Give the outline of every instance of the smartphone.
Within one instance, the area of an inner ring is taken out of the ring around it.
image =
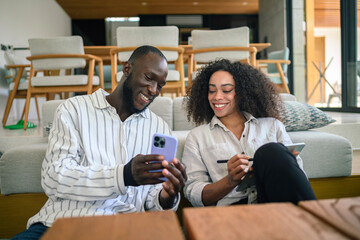
[[[291,152],[298,152],[300,155],[300,153],[305,146],[305,143],[296,143],[292,144],[285,145],[288,149]]]
[[[163,155],[165,160],[169,162],[171,162],[174,157],[175,159],[177,149],[178,139],[173,136],[157,133],[155,133],[152,139],[151,154],[158,154]],[[165,177],[160,179],[165,181],[168,179]],[[155,170],[150,172],[156,172],[156,171],[160,172],[162,170]]]

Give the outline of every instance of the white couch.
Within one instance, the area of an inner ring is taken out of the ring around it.
[[[47,144],[47,137],[43,136],[34,137],[23,136],[19,137],[0,137],[0,152],[5,152],[0,160],[0,189],[2,194],[6,194],[30,192],[41,192],[40,179],[40,166],[44,156]],[[352,164],[352,147],[350,142],[346,139],[338,135],[312,130],[302,131],[288,132],[293,142],[305,142],[306,146],[301,153],[301,157],[304,163],[304,168],[309,178],[321,178],[350,176]],[[172,130],[173,135],[178,138],[178,143],[177,158],[181,160],[184,146],[187,134],[195,126],[187,120],[187,115],[183,107],[183,97],[173,99],[165,97],[159,97],[150,105],[150,109],[163,118]],[[63,100],[46,101],[42,107],[42,119],[45,126],[53,120],[53,116],[56,108]]]

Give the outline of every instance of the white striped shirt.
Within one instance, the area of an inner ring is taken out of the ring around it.
[[[90,95],[79,96],[68,99],[57,108],[49,138],[48,147],[41,171],[42,178],[41,180],[42,186],[49,199],[39,212],[28,221],[28,228],[32,223],[40,222],[50,227],[57,218],[99,215],[109,215],[118,213],[137,212],[148,210],[162,210],[159,201],[159,193],[162,188],[162,184],[133,187],[124,185],[123,174],[124,165],[138,154],[149,154],[153,133],[171,134],[167,123],[147,108],[141,113],[132,115],[122,122],[114,107],[107,102],[105,97],[107,93],[101,89]],[[179,197],[173,209],[176,210],[179,201]]]

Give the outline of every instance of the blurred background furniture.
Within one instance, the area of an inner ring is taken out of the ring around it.
[[[8,87],[9,93],[4,113],[2,121],[3,128],[6,125],[9,115],[12,106],[15,99],[19,98],[26,99],[27,90],[28,88],[27,71],[30,66],[29,62],[25,60],[21,61],[15,58],[13,52],[5,46],[2,46],[4,51],[4,57],[6,65],[6,69],[8,69],[7,73],[9,73],[5,77],[8,81],[9,85]],[[40,116],[37,98],[39,96],[34,94],[35,105],[36,107],[38,120],[40,121]],[[25,104],[24,109],[20,118],[23,119],[25,110]]]
[[[121,78],[123,73],[118,71],[118,63],[122,64],[128,60],[135,48],[144,45],[149,45],[154,46],[161,50],[167,59],[169,64],[169,68],[166,85],[162,89],[161,93],[170,92],[175,92],[177,96],[185,96],[184,66],[183,59],[184,48],[178,46],[179,38],[179,29],[175,26],[161,26],[157,27],[117,27],[117,44],[118,48],[111,50],[112,72],[112,89],[114,90]]]
[[[327,82],[330,86],[333,92],[329,94],[327,104],[327,108],[328,106],[329,108],[331,103],[333,98],[338,98],[340,103],[341,101],[341,85],[336,82],[334,83],[336,84],[332,85],[327,81]],[[357,61],[357,96],[359,99],[360,95],[360,61]],[[326,81],[325,75],[324,78]]]
[[[267,69],[266,73],[271,80],[278,86],[279,86],[281,91],[285,93],[290,93],[288,86],[288,79],[286,76],[288,65],[292,62],[289,60],[289,50],[287,47],[283,49],[278,51],[275,51],[268,53],[268,59],[263,59],[257,60],[257,64],[260,69],[265,68]]]
[[[103,62],[103,66],[104,84],[104,90],[105,90],[110,93],[112,92],[111,71],[111,59],[110,50],[118,47],[114,46],[84,46],[84,50],[85,54],[90,54],[101,58]],[[95,66],[95,75],[100,75],[98,66]],[[118,66],[118,71],[122,70],[122,66]]]
[[[72,92],[83,92],[90,94],[99,88],[104,88],[103,71],[103,66],[102,59],[98,57],[84,53],[83,39],[78,36],[72,36],[70,37],[63,37],[36,39],[29,39],[29,44],[31,56],[27,58],[31,63],[29,82],[25,107],[24,129],[26,129],[27,120],[28,120],[30,98],[35,94],[44,93],[50,93],[63,92],[67,93]],[[84,68],[88,60],[88,73],[79,75],[71,75],[72,69],[77,68]],[[99,77],[94,75],[95,61],[99,68]],[[36,76],[34,71],[43,71],[45,76]],[[65,71],[65,73],[70,75],[59,75],[60,71]]]
[[[256,56],[257,48],[249,46],[249,27],[241,27],[222,30],[194,30],[191,32],[192,42],[192,50],[188,51],[189,56],[188,61],[188,87],[192,86],[192,80],[194,80],[196,76],[196,71],[199,64],[205,64],[211,61],[222,58],[232,61],[239,61],[247,63],[253,66],[256,66]]]
[[[308,97],[307,96],[308,101],[311,99],[317,88],[319,85],[320,91],[320,102],[323,103],[325,98],[324,94],[325,92],[325,91],[324,87],[328,84],[328,86],[332,89],[333,93],[337,93],[337,92],[334,88],[329,82],[326,78],[325,74],[330,65],[333,60],[333,56],[323,70],[322,62],[320,60],[318,66],[313,60],[312,63],[313,65],[319,74],[319,79],[316,83]],[[323,79],[325,84],[324,86],[323,82]],[[329,98],[331,99],[330,95]]]

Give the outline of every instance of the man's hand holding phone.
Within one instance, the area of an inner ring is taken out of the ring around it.
[[[163,160],[161,163],[162,168],[161,172],[163,176],[159,179],[165,182],[162,183],[163,189],[160,195],[160,202],[161,206],[165,209],[172,207],[175,199],[180,191],[185,185],[187,178],[185,167],[176,157],[177,143],[177,139],[172,136],[161,134],[154,134],[153,139],[151,150],[151,154],[159,154],[156,156],[162,156]],[[156,162],[151,162],[152,163],[149,165],[156,164]],[[159,170],[155,170],[156,173]]]
[[[151,184],[157,184],[162,182],[161,177],[163,177],[162,171],[163,167],[161,163],[164,159],[162,155],[154,154],[146,155],[138,154],[129,162],[125,165],[124,170],[124,178],[126,186],[135,186]],[[149,163],[152,162],[152,164]]]
[[[170,162],[176,157],[177,145],[178,142],[176,138],[172,136],[156,133],[153,136],[151,148],[151,154],[158,154],[164,157],[164,160]],[[162,177],[161,180],[166,181],[167,181],[166,177]],[[159,170],[154,170],[157,171],[162,172]],[[154,162],[149,162],[152,163],[156,163]]]

